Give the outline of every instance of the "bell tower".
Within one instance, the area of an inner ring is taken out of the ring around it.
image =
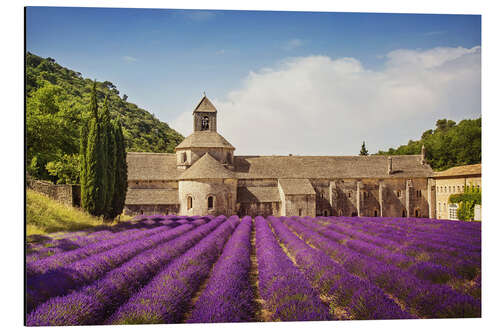
[[[202,131],[217,132],[217,110],[205,94],[201,100],[196,107],[193,112],[193,129],[195,132]]]

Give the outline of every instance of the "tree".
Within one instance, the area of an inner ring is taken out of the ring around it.
[[[363,141],[359,155],[362,156],[367,156],[369,154],[367,149],[366,148],[365,141]]]
[[[80,171],[82,207],[93,215],[102,216],[106,219],[112,219],[122,212],[124,205],[127,187],[127,171],[125,145],[121,126],[111,119],[108,97],[106,97],[102,108],[98,108],[96,88],[95,82],[91,92],[91,98],[89,110],[89,118],[81,128],[80,157]]]
[[[481,118],[476,119],[464,119],[457,124],[452,120],[440,119],[436,122],[436,130],[429,129],[423,132],[421,139],[416,141],[410,140],[407,145],[401,145],[397,149],[391,148],[386,152],[380,150],[377,154],[388,155],[407,155],[419,154],[422,145],[426,146],[426,160],[434,170],[444,170],[451,167],[477,163],[481,163]]]
[[[102,126],[100,126],[100,121],[98,111],[96,88],[96,83],[94,83],[91,95],[90,111],[91,115],[89,125],[89,129],[86,147],[85,160],[85,187],[82,191],[82,207],[92,215],[101,216],[104,212],[106,194],[105,181],[106,174],[105,165],[105,153],[103,145],[103,141]]]
[[[46,168],[50,175],[57,177],[57,184],[78,184],[80,176],[80,162],[78,154],[65,154],[59,159],[55,161],[51,161],[47,163]]]
[[[114,135],[116,139],[116,149],[115,176],[114,195],[112,201],[112,215],[115,216],[120,215],[124,207],[128,184],[126,156],[125,143],[121,125],[120,122],[114,122],[113,127],[114,131]]]

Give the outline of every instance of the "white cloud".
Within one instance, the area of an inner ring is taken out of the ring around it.
[[[137,62],[137,59],[131,56],[130,56],[126,55],[128,56],[123,56],[122,59],[123,60],[126,62],[130,63]]]
[[[304,42],[300,39],[292,39],[288,41],[283,45],[283,48],[286,50],[291,50],[302,46]]]
[[[329,155],[338,154],[353,155],[358,153],[364,139],[370,152],[406,143],[408,139],[418,139],[423,131],[434,126],[436,120],[442,118],[457,120],[479,116],[481,107],[480,86],[481,48],[453,48],[436,48],[428,50],[396,50],[387,54],[385,67],[377,71],[366,69],[361,62],[353,58],[342,58],[334,59],[321,55],[287,59],[275,67],[249,73],[244,82],[243,88],[231,91],[225,98],[211,98],[218,110],[218,129],[236,148],[236,154],[276,154]],[[178,117],[171,125],[186,135],[192,132],[192,118],[190,109]]]

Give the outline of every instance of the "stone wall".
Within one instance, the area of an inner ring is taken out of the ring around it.
[[[222,214],[228,216],[235,214],[236,210],[237,182],[235,179],[208,179],[210,180],[182,181],[179,182],[179,192],[180,214],[189,216],[196,215],[212,215],[216,216]],[[213,209],[208,207],[209,196],[213,198]],[[189,205],[188,198],[191,197],[191,208]]]
[[[78,207],[80,206],[81,198],[80,185],[62,184],[54,184],[50,182],[38,180],[30,179],[27,182],[27,188],[46,195],[51,198],[66,205]]]
[[[173,205],[126,205],[124,210],[124,214],[131,216],[140,215],[167,215],[178,214],[179,210],[179,205],[171,204]]]
[[[393,216],[395,217],[408,216],[430,217],[429,198],[432,204],[433,192],[428,190],[429,185],[427,178],[408,179],[400,179],[347,179],[331,180],[329,197],[331,210],[331,215],[356,216]],[[328,210],[328,204],[323,201],[322,198],[317,196],[317,201],[318,207],[317,214]],[[319,188],[315,183],[315,191],[322,193],[324,187]]]
[[[128,181],[128,188],[133,189],[178,189],[178,182],[176,181],[168,181],[162,180],[164,181],[154,180],[142,180],[140,181]]]

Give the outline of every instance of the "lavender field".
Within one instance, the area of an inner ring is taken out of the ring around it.
[[[92,232],[71,232],[28,245],[26,262],[27,282],[27,313],[26,322],[27,326],[118,324],[332,320],[447,318],[481,317],[481,223],[411,218],[332,217],[256,217],[194,216],[149,216],[119,227]]]

